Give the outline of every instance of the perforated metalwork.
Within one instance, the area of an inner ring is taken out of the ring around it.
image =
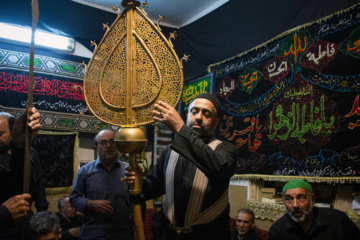
[[[152,113],[154,103],[160,100],[166,102],[174,107],[180,99],[183,84],[183,77],[181,65],[175,52],[167,40],[159,30],[146,16],[139,8],[135,8],[119,15],[106,34],[96,49],[87,69],[84,81],[84,93],[86,102],[89,108],[96,117],[105,122],[116,125],[141,125],[148,124],[153,122]]]

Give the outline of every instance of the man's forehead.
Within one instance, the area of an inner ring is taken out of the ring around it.
[[[249,222],[252,218],[252,217],[251,215],[244,212],[239,212],[237,215],[237,219],[244,220],[248,220]]]
[[[305,194],[309,193],[306,189],[302,188],[292,188],[294,189],[289,189],[285,191],[284,196],[288,195],[292,195]]]
[[[8,122],[8,118],[5,116],[0,116],[0,127],[3,128],[8,128],[9,127]]]
[[[116,136],[115,135],[112,131],[104,131],[106,132],[102,132],[99,137],[101,139],[112,139]]]
[[[216,110],[215,109],[215,108],[214,104],[210,101],[206,99],[202,98],[198,98],[196,99],[190,103],[189,108],[190,109],[191,109],[195,107],[207,108],[212,111]]]

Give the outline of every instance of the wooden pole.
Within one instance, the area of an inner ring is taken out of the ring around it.
[[[33,94],[34,72],[34,64],[35,42],[35,37],[36,27],[38,22],[39,16],[38,4],[38,0],[32,0],[32,30],[30,48],[30,57],[29,72],[28,95],[27,117],[25,129],[25,144],[24,167],[23,189],[23,193],[30,193],[30,179],[31,157],[31,131],[27,125],[31,114],[31,110],[33,105]],[[19,235],[19,239],[23,239],[24,235],[25,219],[20,224]]]
[[[29,71],[28,94],[27,119],[26,125],[25,130],[26,128],[25,139],[25,148],[24,171],[24,178],[23,193],[29,193],[30,189],[30,165],[31,143],[31,130],[27,126],[31,114],[31,110],[33,105],[33,94],[34,72],[34,64],[35,42],[35,34],[36,28],[38,21],[39,16],[38,5],[38,0],[32,0],[32,12],[33,16],[32,23],[32,29],[30,49],[30,58]]]

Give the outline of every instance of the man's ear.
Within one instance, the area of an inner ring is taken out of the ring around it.
[[[256,221],[252,221],[251,228],[255,228],[256,227],[255,222]]]

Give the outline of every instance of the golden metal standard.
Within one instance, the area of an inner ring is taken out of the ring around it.
[[[137,7],[141,4],[136,1],[128,1],[124,0],[122,4],[125,8],[106,32],[103,39],[96,48],[93,56],[87,68],[84,81],[84,93],[86,102],[91,112],[98,118],[104,122],[115,125],[142,125],[152,123],[152,112],[154,103],[160,100],[164,101],[173,106],[180,100],[183,83],[182,65],[172,47],[171,43],[166,39],[157,26],[152,23],[143,11]]]
[[[135,198],[141,194],[140,172],[137,167],[136,153],[144,150],[147,140],[142,130],[136,126],[153,123],[152,112],[155,103],[161,100],[174,107],[180,99],[183,85],[182,65],[173,49],[170,39],[176,37],[173,32],[168,40],[164,37],[158,24],[163,17],[158,21],[157,26],[152,23],[143,9],[147,5],[146,0],[141,10],[139,1],[123,0],[121,4],[125,8],[118,16],[110,28],[106,24],[102,25],[106,32],[99,45],[92,43],[96,48],[93,56],[86,70],[83,89],[86,102],[91,112],[102,121],[111,124],[121,126],[115,137],[116,144],[120,152],[130,153],[130,165],[136,174],[135,184],[131,188],[130,194],[134,200],[134,213],[136,234],[135,239],[144,240],[144,235],[140,205]],[[186,62],[188,56],[183,58]]]

